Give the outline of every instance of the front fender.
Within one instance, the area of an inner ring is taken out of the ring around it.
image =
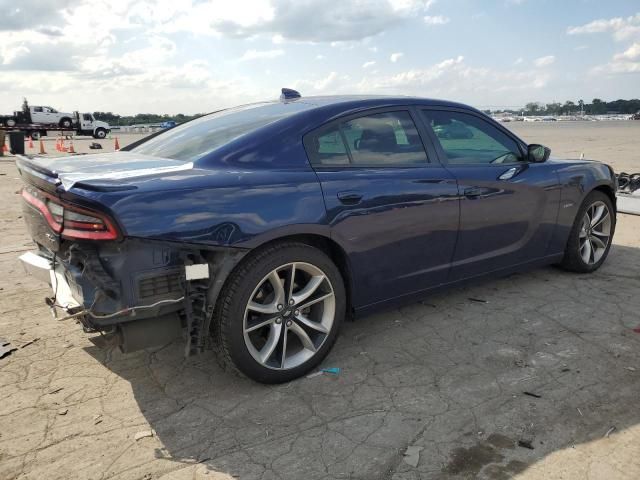
[[[551,246],[550,254],[563,253],[576,216],[587,195],[595,189],[604,188],[610,191],[615,206],[615,177],[611,168],[607,165],[599,162],[589,161],[557,161],[558,167],[557,172],[561,187],[561,197],[556,229]]]

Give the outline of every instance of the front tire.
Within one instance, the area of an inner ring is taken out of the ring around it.
[[[329,257],[320,250],[305,244],[288,242],[273,245],[259,251],[245,259],[231,275],[221,293],[217,308],[217,330],[221,356],[224,363],[233,365],[246,376],[263,383],[281,383],[300,377],[319,364],[329,352],[336,338],[345,313],[346,304],[344,282],[338,269]]]
[[[603,264],[610,250],[615,229],[616,222],[615,209],[609,196],[599,191],[592,191],[585,199],[577,214],[566,245],[564,257],[560,266],[567,270],[579,273],[589,273],[595,271]]]
[[[107,133],[107,131],[106,130],[102,128],[97,128],[93,136],[97,139],[103,139],[106,137]]]
[[[59,126],[62,128],[70,128],[72,125],[72,120],[69,118],[62,118],[59,123]]]

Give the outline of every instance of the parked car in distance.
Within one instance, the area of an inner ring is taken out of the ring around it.
[[[177,125],[176,122],[171,120],[172,121],[166,121],[161,123],[160,127],[163,129],[168,129],[173,128]]]
[[[611,167],[594,161],[549,159],[550,150],[540,144],[529,145],[482,112],[459,103],[410,97],[329,96],[301,98],[296,91],[283,90],[282,99],[227,109],[190,121],[115,153],[68,158],[19,157],[16,164],[24,182],[22,196],[25,221],[38,249],[20,257],[28,271],[50,282],[55,293],[48,303],[62,307],[90,332],[102,332],[126,352],[166,342],[185,334],[188,352],[200,351],[211,336],[222,359],[256,381],[272,383],[292,380],[317,366],[332,348],[344,318],[419,299],[429,293],[465,282],[555,263],[572,272],[588,273],[600,268],[609,251],[616,224],[615,181]],[[443,136],[436,132],[453,127],[462,134]]]
[[[473,138],[473,134],[472,130],[462,123],[455,120],[452,120],[448,122],[449,123],[433,125],[433,130],[437,137],[445,139],[468,139]]]

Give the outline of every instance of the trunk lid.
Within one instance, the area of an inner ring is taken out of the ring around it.
[[[25,181],[50,191],[59,186],[68,191],[75,184],[94,180],[101,181],[114,181],[193,169],[193,163],[128,152],[108,153],[66,157],[19,156],[16,162],[19,170]]]

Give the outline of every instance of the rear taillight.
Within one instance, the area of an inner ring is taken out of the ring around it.
[[[43,192],[24,188],[22,192],[23,199],[40,211],[53,231],[60,234],[63,238],[98,240],[113,240],[118,238],[118,232],[113,222],[106,216],[101,213],[62,202],[57,198]]]

